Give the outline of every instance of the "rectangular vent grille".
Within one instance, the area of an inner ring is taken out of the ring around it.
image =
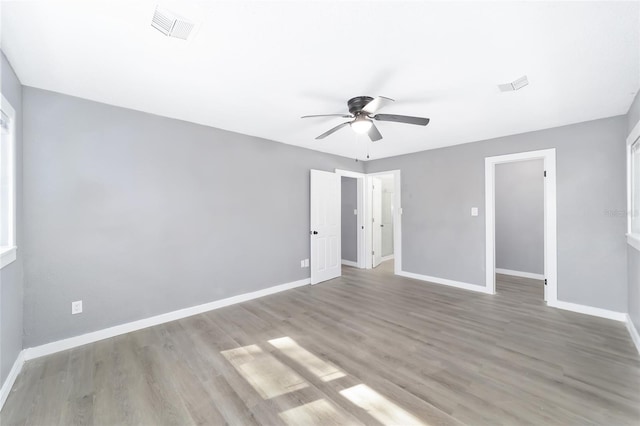
[[[526,75],[524,76],[519,78],[510,83],[497,85],[502,92],[513,91],[518,90],[528,85],[529,84],[527,76]]]
[[[152,19],[151,25],[163,34],[170,37],[178,38],[183,40],[187,40],[195,27],[194,23],[187,21],[168,11],[157,6]]]

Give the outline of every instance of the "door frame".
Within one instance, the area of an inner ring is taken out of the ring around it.
[[[544,183],[544,274],[547,286],[545,294],[545,299],[548,305],[554,305],[557,301],[557,215],[556,192],[556,149],[548,149],[495,156],[485,158],[485,184],[486,248],[485,254],[486,264],[486,286],[490,294],[495,294],[496,290],[495,271],[495,166],[499,164],[538,159],[543,159],[545,176]]]
[[[372,177],[377,177],[387,175],[393,175],[394,181],[394,211],[393,215],[394,249],[394,274],[399,274],[402,270],[402,222],[401,185],[401,170],[391,170],[366,174],[366,194],[372,194]],[[371,196],[365,199],[366,203],[365,216],[365,247],[366,265],[367,269],[371,269],[373,261],[372,256],[372,230],[371,226],[372,220],[372,207]]]
[[[358,229],[357,236],[357,267],[364,270],[366,266],[365,246],[364,242],[365,236],[365,207],[365,181],[366,175],[362,173],[339,169],[335,169],[335,174],[346,177],[355,178],[357,183],[357,200],[356,204],[357,216],[357,225]]]
[[[380,226],[382,222],[381,220],[382,212],[382,177],[372,176],[369,178],[371,181],[371,189],[366,193],[371,194],[371,219],[369,222],[371,225],[371,234],[367,236],[371,237],[371,268],[375,268],[381,263],[382,241],[382,230]],[[379,197],[377,201],[380,205],[376,206],[376,193],[378,193]],[[380,187],[376,190],[374,183],[379,184]],[[374,216],[375,211],[380,214],[378,217]],[[379,252],[377,256],[375,254],[377,248]],[[377,242],[375,236],[379,237]],[[376,259],[379,262],[376,264]]]

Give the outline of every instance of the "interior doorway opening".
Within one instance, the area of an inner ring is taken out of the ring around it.
[[[394,196],[395,187],[393,174],[385,175],[373,176],[371,184],[372,224],[371,230],[372,246],[372,267],[376,268],[383,262],[394,259],[394,231],[393,233],[395,203]]]
[[[490,294],[496,294],[496,256],[496,172],[498,165],[530,160],[542,160],[543,168],[542,172],[543,180],[543,274],[542,278],[544,299],[549,306],[557,306],[557,257],[556,198],[556,156],[555,149],[544,149],[546,150],[533,151],[490,157],[485,158],[485,197],[486,219],[486,286]]]
[[[358,216],[358,178],[347,176],[341,176],[341,254],[342,252],[341,264],[353,267],[358,267],[358,235],[359,231]]]
[[[539,301],[544,300],[544,178],[544,159],[531,159],[497,164],[495,168],[495,251],[496,293],[517,294],[522,300]]]
[[[401,170],[393,170],[367,174],[337,169],[336,174],[343,178],[354,178],[357,193],[356,208],[352,209],[353,199],[351,194],[342,194],[340,202],[349,206],[340,206],[343,215],[342,226],[349,226],[352,230],[354,215],[357,225],[356,244],[357,260],[353,260],[353,250],[349,248],[351,255],[343,254],[342,264],[363,269],[370,269],[385,261],[393,261],[392,269],[395,274],[399,274],[402,270],[402,244],[401,219],[402,215],[401,198]],[[344,186],[340,186],[343,191],[353,192],[353,181],[346,180]],[[374,182],[378,182],[377,188],[380,191],[375,201],[377,212],[374,214]],[[353,233],[345,233],[351,240],[348,244],[353,244]],[[347,246],[341,246],[344,250]]]

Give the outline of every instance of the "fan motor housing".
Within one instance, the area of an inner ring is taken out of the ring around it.
[[[366,105],[374,99],[369,96],[359,96],[353,98],[348,101],[348,108],[350,113],[354,115],[359,114]]]

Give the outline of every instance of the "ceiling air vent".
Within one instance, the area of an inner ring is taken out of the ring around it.
[[[517,79],[510,83],[497,85],[502,92],[513,91],[518,90],[528,85],[529,84],[527,76],[526,75]]]
[[[195,24],[186,20],[171,12],[158,6],[156,6],[152,20],[151,25],[166,36],[187,40],[195,27]]]

